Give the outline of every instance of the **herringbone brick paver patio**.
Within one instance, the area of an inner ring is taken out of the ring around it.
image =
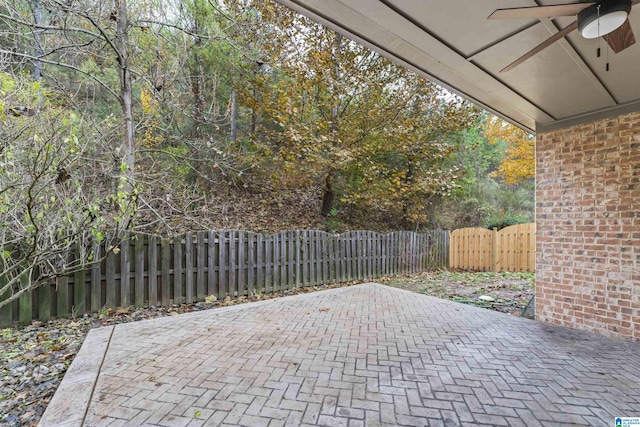
[[[242,306],[115,326],[84,423],[89,426],[120,425],[200,426],[221,425],[262,426],[302,425],[351,426],[412,426],[509,426],[614,425],[614,416],[640,416],[640,345],[623,342],[378,285],[368,284]]]

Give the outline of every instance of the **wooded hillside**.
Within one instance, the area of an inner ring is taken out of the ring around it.
[[[92,261],[88,241],[116,240],[123,230],[134,230],[170,235],[192,230],[231,228],[267,232],[307,228],[341,231],[352,229],[389,230],[508,225],[533,219],[533,137],[487,114],[458,97],[333,32],[271,1],[147,0],[18,0],[0,3],[0,135],[0,216],[4,290],[21,281],[37,264],[45,279]],[[73,263],[64,257],[78,250]]]

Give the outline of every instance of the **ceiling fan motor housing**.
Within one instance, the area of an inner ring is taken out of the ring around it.
[[[631,10],[632,5],[631,0],[604,0],[594,4],[578,14],[578,28],[583,37],[588,38],[594,38],[606,35],[616,29],[625,22]]]

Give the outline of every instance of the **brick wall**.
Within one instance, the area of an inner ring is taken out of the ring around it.
[[[591,331],[614,337],[636,339],[640,338],[640,113],[634,113],[570,128],[537,135],[537,161],[536,220],[537,224],[536,295],[536,315],[539,320]]]

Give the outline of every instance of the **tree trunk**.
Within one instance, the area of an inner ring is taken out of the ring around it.
[[[203,112],[204,108],[204,102],[201,87],[201,67],[199,54],[195,53],[195,65],[191,71],[191,84],[194,101],[193,119],[195,123],[194,134],[195,138],[200,136],[200,127],[204,120],[204,116]]]
[[[120,185],[119,181],[117,185],[121,191],[130,194],[133,188],[134,180],[135,158],[134,159],[135,141],[132,95],[132,78],[129,66],[128,15],[127,5],[126,0],[116,0],[117,20],[115,46],[117,50],[118,60],[118,70],[120,86],[120,91],[119,95],[122,112],[122,123],[123,127],[121,148],[123,155],[122,165],[119,165],[119,172],[117,176],[125,178],[124,189]]]
[[[335,34],[333,54],[333,64],[334,82],[331,86],[331,90],[333,98],[333,104],[331,110],[331,130],[334,141],[334,148],[340,147],[338,122],[339,116],[339,99],[337,95],[337,88],[335,83],[341,79],[339,65],[339,57],[342,47],[342,36],[336,33]],[[335,171],[332,167],[327,173],[323,195],[321,214],[327,216],[332,212],[335,196],[335,191],[334,187],[335,181]]]
[[[43,30],[36,27],[34,31],[34,57],[39,58],[43,55],[42,48],[42,34]],[[34,22],[36,26],[42,25],[42,6],[40,0],[33,0],[33,6]],[[42,63],[39,59],[34,62],[34,77],[35,81],[40,80],[41,76],[42,67]]]
[[[410,230],[413,228],[414,222],[409,218],[410,210],[410,206],[412,202],[411,196],[402,196],[402,219],[401,221],[403,229]],[[405,176],[402,180],[403,186],[410,188],[412,187],[413,177],[413,159],[408,157],[407,162],[407,171]]]
[[[198,35],[200,32],[200,18],[198,12],[194,12],[194,16],[193,33],[196,34],[194,43],[191,49],[191,55],[193,55],[193,60],[190,64],[189,68],[190,74],[191,88],[194,100],[194,108],[192,114],[194,122],[194,137],[200,137],[200,127],[204,121],[204,100],[202,90],[201,78],[203,74],[202,69],[202,62],[199,49],[200,50],[202,43],[202,38]]]
[[[323,196],[321,212],[322,215],[327,216],[330,214],[333,208],[333,204],[335,197],[334,182],[335,176],[334,178],[335,172],[332,170],[327,173],[325,180],[325,187],[323,192]]]

